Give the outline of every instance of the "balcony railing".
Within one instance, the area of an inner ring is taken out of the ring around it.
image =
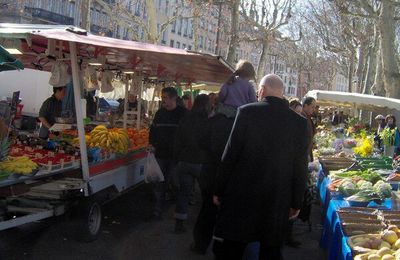
[[[58,24],[69,25],[74,25],[74,18],[62,15],[46,10],[39,8],[26,7],[24,8],[25,12],[30,13],[33,17],[42,19],[46,21]]]

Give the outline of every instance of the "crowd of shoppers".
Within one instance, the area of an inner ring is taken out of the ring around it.
[[[287,101],[283,96],[284,90],[282,79],[276,75],[268,75],[259,80],[258,103],[256,92],[251,82],[255,77],[254,67],[248,61],[240,61],[232,75],[222,87],[220,93],[208,95],[202,94],[196,97],[190,110],[176,104],[177,92],[172,88],[164,88],[162,92],[162,107],[156,114],[150,129],[150,143],[165,178],[165,182],[154,184],[154,191],[156,200],[153,218],[160,219],[163,211],[163,203],[167,190],[175,191],[177,197],[175,212],[175,232],[179,234],[186,231],[185,221],[188,215],[188,205],[194,185],[194,179],[198,181],[202,197],[201,208],[193,232],[193,242],[190,249],[198,254],[205,254],[213,240],[213,251],[217,260],[228,260],[243,259],[248,243],[259,242],[259,259],[282,259],[281,248],[287,237],[284,231],[297,216],[303,204],[303,198],[306,188],[308,161],[312,159],[310,148],[315,130],[311,117],[315,108],[315,99],[305,99],[302,105],[298,100]],[[171,181],[171,176],[176,176],[177,182]]]

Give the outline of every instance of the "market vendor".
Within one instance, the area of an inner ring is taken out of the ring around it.
[[[56,117],[61,117],[62,107],[62,101],[65,95],[65,87],[53,87],[53,95],[44,101],[40,109],[39,114],[39,120],[41,121],[41,125],[39,133],[39,137],[43,139],[47,139],[49,135],[49,129],[54,125]]]

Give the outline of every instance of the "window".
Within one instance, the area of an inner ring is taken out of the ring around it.
[[[199,48],[203,48],[203,36],[200,36],[199,39]]]
[[[186,44],[182,44],[182,49],[185,49],[186,48]]]
[[[188,50],[192,50],[192,46],[190,44],[188,47]]]
[[[176,42],[176,48],[180,48],[180,42]]]
[[[188,19],[186,18],[184,19],[183,20],[183,36],[186,37],[187,37],[188,33]]]
[[[158,3],[158,9],[161,9],[162,0],[159,0]]]
[[[165,10],[165,14],[168,15],[168,13],[169,1],[167,0],[166,3]]]
[[[188,35],[191,40],[193,37],[193,29],[192,20],[190,20],[192,19],[188,20]]]
[[[161,42],[162,44],[166,44],[167,40],[167,34],[165,30],[162,32],[162,38]]]
[[[182,18],[179,18],[178,20],[177,27],[177,31],[178,29],[177,34],[180,35],[182,34],[182,25],[183,21],[182,23]]]
[[[174,40],[170,40],[170,47],[174,47]]]
[[[140,16],[140,13],[141,5],[140,1],[137,1],[136,3],[135,10],[135,14],[136,16]]]
[[[176,32],[177,20],[175,20],[172,24],[171,32],[174,33]],[[176,13],[175,11],[173,15],[174,15],[175,17]]]

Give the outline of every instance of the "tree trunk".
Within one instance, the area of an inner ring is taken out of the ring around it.
[[[309,69],[307,72],[307,81],[305,90],[304,94],[306,94],[310,89],[311,91],[311,73]]]
[[[363,77],[364,67],[366,56],[365,58],[366,52],[367,47],[365,43],[366,42],[362,42],[359,48],[358,55],[358,59],[356,72],[357,80],[356,88],[355,92],[357,93],[361,93],[363,84]]]
[[[257,79],[261,79],[264,76],[265,72],[265,65],[267,61],[268,53],[268,43],[267,41],[263,41],[262,44],[262,49],[258,65],[257,72]],[[276,57],[275,58],[276,60]]]
[[[220,47],[221,24],[222,14],[222,2],[219,2],[218,5],[218,18],[217,27],[216,44],[215,53],[216,55],[220,55],[221,54]]]
[[[297,82],[297,94],[296,92],[297,97],[301,99],[305,94],[305,92],[303,95],[302,80],[302,76],[301,78],[302,72],[302,68],[300,67],[299,69],[298,67],[297,74],[298,72],[297,79],[298,77]]]
[[[193,28],[193,45],[194,51],[198,51],[198,31],[199,19],[200,7],[196,0],[195,2],[194,0],[193,17],[194,17],[193,20],[192,24]]]
[[[399,67],[398,67],[396,55],[397,55],[395,45],[395,22],[394,18],[396,9],[393,2],[390,0],[381,0],[381,12],[379,16],[379,20],[378,24],[380,32],[381,37],[381,41],[380,45],[382,61],[383,75],[383,80],[385,85],[386,95],[388,97],[396,98],[400,98],[400,88],[397,86],[400,81]]]
[[[371,93],[371,88],[373,84],[373,77],[374,77],[376,73],[377,63],[377,53],[379,45],[379,35],[378,30],[375,25],[374,27],[374,39],[372,44],[373,45],[369,47],[369,50],[367,62],[367,68],[365,76],[363,89],[362,94],[367,94]]]
[[[378,50],[376,58],[376,71],[374,81],[373,87],[372,85],[371,89],[371,93],[373,93],[375,95],[381,96],[385,96],[385,85],[383,79],[383,70],[382,61],[381,52],[382,51]]]
[[[239,23],[239,0],[234,0],[232,1],[231,10],[231,31],[229,48],[228,49],[227,62],[232,65],[235,64],[236,52],[239,42],[239,34],[238,36],[239,30],[238,31]]]
[[[150,43],[157,44],[158,38],[159,38],[157,30],[157,21],[156,8],[154,2],[154,0],[146,0],[146,7],[148,19],[148,24],[149,32],[147,36],[147,41]]]
[[[91,0],[81,0],[80,3],[81,16],[80,27],[84,29],[89,32],[90,32],[90,16]]]
[[[353,74],[354,66],[354,62],[355,56],[354,52],[351,52],[349,59],[348,77],[348,92],[352,93],[353,92],[352,89]]]

